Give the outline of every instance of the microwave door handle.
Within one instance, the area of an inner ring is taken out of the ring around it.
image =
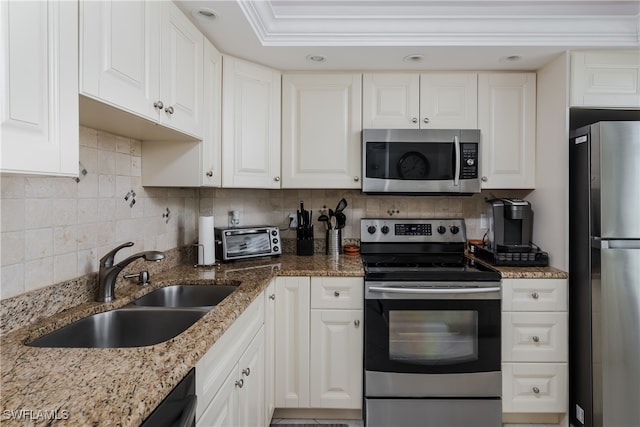
[[[461,157],[460,148],[460,143],[459,136],[455,135],[457,136],[454,136],[455,158],[455,164],[454,181],[453,185],[455,186],[459,186],[460,182],[460,155]]]

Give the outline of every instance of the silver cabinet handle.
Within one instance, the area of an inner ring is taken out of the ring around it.
[[[242,370],[242,374],[248,377],[249,376],[251,372],[249,367],[246,367],[248,368]]]
[[[532,389],[533,393],[538,394],[540,393],[540,389],[539,388],[534,386]]]
[[[424,123],[427,124],[429,123],[429,118],[427,117],[426,116],[423,120]]]
[[[360,320],[356,319],[355,321],[354,319],[354,325],[357,327],[359,327],[360,323]]]
[[[155,108],[159,109],[163,109],[164,107],[164,106],[163,102],[159,100],[160,101],[158,101],[153,104]]]
[[[537,292],[533,292],[531,295],[532,298],[536,300],[539,299],[539,294]]]
[[[241,388],[243,387],[244,383],[243,379],[240,379],[235,382],[236,387]]]
[[[357,176],[355,176],[354,179],[355,182],[358,182],[360,178]]]
[[[339,297],[340,296],[340,292],[338,291],[334,291],[334,295],[335,297]]]
[[[274,181],[279,182],[280,181],[280,177],[279,176],[275,176],[277,177],[274,177]]]
[[[537,336],[533,336],[532,338],[535,343],[538,343],[540,340],[541,339]]]
[[[208,171],[206,174],[207,177],[212,177],[213,175],[213,171]]]
[[[418,123],[418,119],[415,117],[413,118],[412,118],[411,122],[414,123]]]
[[[482,176],[481,180],[483,181],[481,182],[487,182],[488,180],[489,179],[485,176]]]
[[[165,109],[165,112],[171,115],[174,113],[174,108],[171,106],[170,106]]]
[[[269,294],[269,298],[272,300],[275,300],[275,294],[271,294],[270,296]]]

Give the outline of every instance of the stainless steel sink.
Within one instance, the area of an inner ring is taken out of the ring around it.
[[[217,305],[226,297],[239,287],[235,285],[202,285],[178,284],[160,288],[148,294],[133,301],[133,304],[141,306],[164,307],[208,307]]]
[[[26,345],[37,347],[94,348],[111,348],[138,347],[154,345],[171,339],[183,332],[206,314],[209,310],[199,309],[175,309],[145,308],[139,307],[118,309],[89,316],[59,329],[35,340]]]

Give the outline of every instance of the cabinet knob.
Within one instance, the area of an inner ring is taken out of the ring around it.
[[[340,292],[338,291],[334,291],[334,295],[335,297],[339,297],[340,296]]]
[[[246,367],[248,368],[242,370],[242,374],[248,377],[249,376],[251,372],[249,367]]]
[[[208,171],[206,174],[206,176],[211,178],[212,176],[213,178],[213,171]]]
[[[269,299],[274,300],[275,300],[275,294],[271,294],[270,296],[269,294]]]
[[[489,179],[485,176],[482,176],[481,180],[483,181],[481,182],[487,182],[488,180]]]
[[[356,319],[355,321],[354,319],[354,325],[357,327],[359,327],[360,323],[360,320]]]
[[[153,104],[155,108],[159,109],[163,109],[164,107],[164,106],[163,102],[159,100],[160,101],[158,101]]]
[[[532,389],[533,393],[538,394],[540,393],[540,389],[539,388],[534,386]]]
[[[539,299],[539,294],[537,292],[533,292],[531,295],[532,298],[536,300]]]
[[[424,123],[427,124],[429,123],[429,118],[427,117],[426,116],[423,120]]]
[[[538,343],[540,340],[541,339],[537,336],[533,336],[532,339],[535,343]]]
[[[413,123],[417,123],[418,121],[419,120],[415,117],[413,118],[412,118],[411,122]]]
[[[170,107],[165,108],[165,112],[171,115],[174,113],[174,108],[172,106],[168,106]]]
[[[280,177],[279,176],[275,176],[277,177],[274,177],[274,181],[279,182],[280,181]]]
[[[244,384],[244,380],[242,379],[235,381],[235,383],[236,387],[241,388],[242,388]]]
[[[354,181],[357,182],[358,182],[360,178],[358,176],[354,176]]]

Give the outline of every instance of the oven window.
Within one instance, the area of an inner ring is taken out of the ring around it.
[[[404,311],[392,310],[389,314],[389,359],[398,362],[427,365],[462,363],[478,360],[478,315],[476,311],[433,310],[429,311],[420,310],[408,310]]]
[[[268,254],[270,253],[270,238],[269,234],[265,232],[266,233],[250,234],[241,234],[226,236],[226,243],[227,253],[229,257],[235,257],[247,255]]]

